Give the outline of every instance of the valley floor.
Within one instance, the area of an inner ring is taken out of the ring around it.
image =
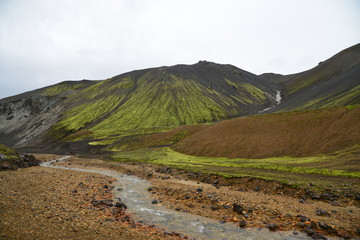
[[[31,167],[12,171],[6,171],[0,172],[0,239],[9,240],[26,240],[93,239],[103,240],[108,239],[174,239],[153,228],[144,227],[130,221],[115,221],[115,216],[109,207],[104,206],[96,207],[91,203],[92,199],[102,200],[112,198],[112,190],[106,187],[111,185],[112,178],[101,175],[41,167]]]
[[[74,167],[78,166],[82,168],[105,168],[146,178],[152,183],[153,198],[169,208],[192,213],[222,221],[232,222],[237,225],[246,223],[246,227],[266,227],[270,224],[277,224],[280,230],[307,231],[311,234],[312,229],[320,234],[354,238],[359,237],[360,210],[358,204],[353,197],[327,195],[332,200],[323,200],[327,193],[317,193],[310,187],[306,191],[295,189],[277,182],[248,178],[228,179],[213,175],[205,174],[200,174],[143,163],[137,164],[110,162],[93,159],[84,159],[72,157],[64,162],[57,164]],[[113,213],[110,207],[105,206],[97,207],[90,202],[94,199],[108,199],[112,197],[111,185],[112,179],[101,175],[74,172],[67,170],[34,167],[11,172],[0,172],[1,183],[0,188],[0,226],[1,230],[0,239],[106,239],[110,238],[115,239],[180,239],[175,236],[166,235],[160,230],[133,222],[126,213]],[[36,155],[40,160],[53,159],[57,156],[45,155]],[[239,204],[243,209],[238,212],[234,212],[233,203]]]

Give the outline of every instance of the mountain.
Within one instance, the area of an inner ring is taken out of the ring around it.
[[[261,110],[274,104],[276,91],[273,83],[266,81],[255,75],[231,65],[222,65],[204,61],[191,65],[179,65],[140,70],[122,74],[103,81],[67,81],[52,86],[0,100],[0,142],[17,147],[27,146],[31,144],[38,145],[44,141],[48,143],[52,141],[80,141],[85,140],[92,145],[105,145],[115,142],[120,138],[132,135],[153,133],[175,128],[182,125],[210,122],[247,115],[254,114]]]
[[[340,52],[329,59],[320,63],[315,67],[307,71],[291,75],[269,74],[260,75],[264,80],[273,82],[281,92],[284,99],[279,105],[269,111],[270,112],[311,109],[334,107],[338,106],[355,105],[360,104],[360,43]]]
[[[344,106],[353,108],[360,104],[360,43],[344,50],[310,70],[300,73],[289,75],[269,73],[256,75],[233,66],[201,61],[192,65],[179,65],[138,70],[126,73],[104,80],[93,81],[87,80],[62,82],[58,84],[0,100],[0,143],[17,148],[30,147],[33,151],[37,146],[41,151],[46,148],[53,152],[59,147],[61,151],[76,153],[80,151],[90,151],[119,146],[123,149],[139,136],[162,132],[182,126],[203,123],[212,124],[219,121],[243,116]]]

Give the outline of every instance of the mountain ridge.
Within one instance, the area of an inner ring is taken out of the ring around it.
[[[297,74],[285,75],[270,73],[256,75],[229,64],[220,64],[204,61],[190,65],[182,64],[137,70],[125,73],[103,80],[66,81],[46,87],[0,100],[0,142],[13,147],[37,146],[42,143],[83,142],[92,146],[106,146],[120,141],[128,136],[143,135],[166,131],[185,125],[204,123],[211,124],[222,120],[251,115],[352,105],[360,104],[359,89],[360,77],[360,43],[339,53],[311,69]],[[280,90],[281,102],[277,98]]]
[[[193,65],[179,65],[138,70],[118,75],[106,80],[96,81],[67,81],[12,97],[0,100],[3,118],[1,121],[13,126],[22,119],[32,116],[33,106],[28,106],[27,113],[11,119],[12,113],[16,111],[13,106],[20,99],[21,104],[16,107],[22,110],[26,101],[41,107],[40,113],[46,109],[52,110],[56,107],[46,105],[46,102],[53,101],[62,109],[51,114],[54,120],[45,125],[51,130],[46,133],[47,138],[58,140],[73,140],[114,138],[106,142],[116,141],[117,136],[151,133],[170,129],[183,125],[217,121],[244,115],[253,114],[275,103],[273,84],[265,82],[255,75],[231,65],[222,65],[204,61],[201,61]],[[34,121],[39,122],[46,121],[35,117]],[[17,140],[23,142],[19,139],[13,139],[10,144],[14,144]],[[4,126],[7,130],[6,135],[10,135],[8,127]],[[43,131],[34,137],[43,136]],[[13,128],[14,133],[21,130]],[[1,142],[6,140],[0,137]]]

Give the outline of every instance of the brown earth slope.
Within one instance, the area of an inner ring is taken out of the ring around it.
[[[174,146],[174,149],[183,153],[200,156],[217,157],[231,157],[260,158],[278,156],[309,156],[332,152],[346,148],[360,143],[360,107],[350,109],[343,107],[333,109],[318,110],[303,112],[292,112],[288,113],[252,116],[223,121],[208,127],[184,139]]]

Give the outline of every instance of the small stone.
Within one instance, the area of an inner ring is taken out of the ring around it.
[[[311,235],[312,240],[313,239],[320,240],[325,240],[329,239],[327,238],[322,235],[318,233],[315,233]]]
[[[203,192],[203,189],[202,188],[198,188],[196,191],[200,193],[201,192]]]
[[[320,195],[321,199],[328,200],[331,198],[329,194],[328,193],[324,193]]]
[[[314,230],[310,229],[305,229],[304,232],[309,236],[311,236],[315,234],[316,232]]]
[[[150,192],[154,190],[152,189],[154,188],[150,187],[146,190]]]
[[[117,202],[115,205],[115,207],[125,209],[127,209],[127,206],[122,202]]]
[[[210,206],[211,210],[216,211],[220,209],[218,206]]]
[[[255,193],[256,192],[260,191],[260,187],[258,186],[257,185],[254,189]]]
[[[320,196],[315,194],[310,197],[314,200],[319,200],[320,198]]]
[[[325,210],[321,209],[318,209],[315,211],[316,215],[321,216],[330,216],[330,213]]]
[[[240,204],[234,203],[233,206],[233,210],[239,214],[243,214],[244,209],[243,208]]]
[[[280,227],[276,224],[268,224],[267,227],[270,231],[275,231]]]
[[[323,222],[319,222],[318,226],[319,224],[319,228],[320,227],[327,230],[331,230],[333,228],[327,224]]]
[[[299,218],[300,216],[300,221],[303,222],[310,221],[310,218],[307,217],[303,215],[298,215]]]
[[[152,203],[153,204],[157,204],[160,203],[156,200],[153,200]]]
[[[245,228],[246,226],[246,221],[243,220],[239,222],[239,227],[241,228]]]
[[[303,222],[298,222],[298,226],[302,228],[305,228],[307,225]]]

